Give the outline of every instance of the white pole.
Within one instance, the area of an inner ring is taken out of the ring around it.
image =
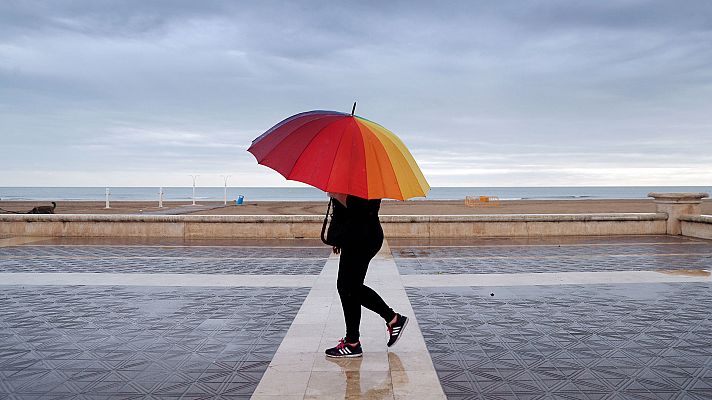
[[[227,205],[227,185],[228,179],[232,176],[230,175],[221,175],[222,178],[223,176],[224,182],[224,205]]]
[[[195,198],[195,192],[196,180],[199,175],[189,175],[191,176],[193,181],[192,194],[192,205],[196,205]]]
[[[109,187],[106,187],[105,192],[105,208],[108,209],[110,208],[110,191]]]
[[[164,194],[163,187],[160,187],[159,190],[159,208],[162,208],[163,206],[163,198]]]

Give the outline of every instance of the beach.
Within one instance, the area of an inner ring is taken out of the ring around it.
[[[383,200],[380,215],[462,215],[485,214],[573,214],[596,213],[654,213],[656,208],[652,199],[581,199],[579,200],[508,200],[486,205],[467,206],[464,200],[437,200],[399,201]],[[164,202],[164,207],[159,209],[157,201],[115,201],[110,203],[111,208],[106,209],[104,201],[58,201],[55,213],[60,214],[151,214],[155,213],[193,215],[320,215],[325,213],[327,201],[248,201],[241,205],[229,204],[225,206],[219,201],[210,201],[198,202],[196,207],[191,206],[191,201],[176,201]],[[24,213],[36,206],[52,205],[45,201],[0,201],[0,208],[10,211]],[[702,214],[712,215],[712,200],[707,199],[702,202]]]

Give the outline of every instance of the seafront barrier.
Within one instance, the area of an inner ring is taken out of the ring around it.
[[[681,225],[681,235],[706,239],[712,239],[712,216],[708,215],[684,215],[680,217]]]
[[[712,216],[701,216],[699,206],[706,193],[650,193],[657,205],[657,213],[562,214],[454,215],[382,215],[381,220],[386,237],[419,238],[500,237],[530,237],[586,235],[653,235],[668,234],[712,238]],[[311,215],[131,215],[64,214],[44,215],[4,214],[0,216],[0,236],[62,237],[158,237],[196,239],[219,238],[319,238],[323,217]]]

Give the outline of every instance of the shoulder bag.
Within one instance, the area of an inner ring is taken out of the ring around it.
[[[333,198],[329,201],[321,232],[321,238],[322,242],[330,246],[341,248],[345,244],[348,228],[344,220],[344,216],[337,213],[336,219],[333,212],[330,214]],[[331,221],[328,220],[331,215]]]

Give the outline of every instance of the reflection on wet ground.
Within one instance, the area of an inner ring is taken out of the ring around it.
[[[32,272],[36,282],[46,281],[47,272],[66,273],[68,283],[45,286],[36,283],[20,286],[3,285],[0,277],[0,398],[117,398],[250,398],[309,291],[310,287],[275,287],[275,282],[249,287],[170,286],[166,275],[179,273],[245,275],[273,274],[286,275],[319,274],[329,255],[329,248],[315,241],[261,240],[188,241],[167,239],[19,239],[0,247],[0,273]],[[97,277],[119,272],[139,277],[149,274],[163,278],[167,285],[150,287],[129,284],[121,286],[76,285],[70,276],[77,272],[93,272]]]
[[[530,246],[537,245],[549,246],[554,245],[596,245],[600,244],[609,245],[646,244],[672,243],[676,244],[708,242],[703,240],[679,236],[655,235],[622,235],[620,236],[569,236],[547,237],[505,237],[485,238],[481,237],[461,238],[389,238],[389,245],[393,248],[417,246],[433,247],[454,246],[491,246],[524,245]]]
[[[266,245],[271,243],[272,247],[257,246],[251,241],[244,242],[241,246],[228,245],[214,246],[203,245],[199,246],[142,246],[94,244],[77,244],[76,240],[74,244],[51,244],[39,245],[35,242],[24,246],[6,247],[0,248],[0,272],[28,272],[43,273],[50,272],[77,273],[163,273],[186,274],[235,274],[260,275],[273,274],[296,275],[315,275],[320,272],[330,253],[328,246],[298,247],[288,240],[289,246],[282,246],[280,241],[261,241]]]
[[[324,248],[323,243],[318,239],[252,239],[248,238],[230,239],[195,239],[173,238],[103,238],[99,237],[95,238],[84,238],[58,237],[56,238],[40,238],[32,244],[38,245],[99,246],[119,246],[123,245],[130,246],[213,246],[218,247],[222,246],[255,247],[315,247]]]
[[[555,238],[537,239],[535,244],[526,245],[512,240],[499,240],[499,245],[489,240],[472,239],[468,241],[459,239],[456,248],[422,244],[409,240],[410,244],[390,245],[401,274],[462,274],[507,273],[607,271],[676,270],[706,269],[712,266],[712,241],[696,240],[680,237],[652,236],[645,237]]]
[[[710,270],[703,270],[699,269],[695,270],[685,269],[680,270],[658,270],[657,272],[670,275],[686,276],[701,277],[707,277],[711,275]]]
[[[280,287],[271,276],[255,287],[160,286],[47,284],[0,286],[0,398],[43,398],[49,395],[96,398],[170,397],[183,398],[217,397],[250,398],[267,380],[270,371],[282,371],[269,390],[280,393],[288,388],[302,392],[296,398],[417,398],[436,398],[441,386],[450,399],[617,398],[712,398],[712,320],[708,305],[712,302],[712,241],[666,236],[627,236],[518,239],[388,240],[393,256],[375,260],[367,279],[412,316],[411,335],[391,350],[375,345],[384,327],[378,317],[363,315],[370,342],[363,359],[341,360],[323,359],[323,345],[338,336],[334,321],[341,313],[335,286],[337,262],[318,240],[252,240],[38,239],[20,246],[0,247],[0,273],[30,272],[30,276],[47,276],[46,272],[62,272],[76,280],[75,272],[153,274],[163,281],[171,273],[195,273],[205,277],[219,275],[320,275],[312,287]],[[622,272],[623,282],[561,284],[567,272]],[[461,274],[492,273],[498,278],[504,272],[523,279],[519,286],[484,285],[481,276],[466,280]],[[655,271],[689,283],[633,283],[634,271]],[[558,280],[544,285],[533,285],[530,273],[547,272]],[[456,286],[443,286],[432,274],[454,274]],[[404,289],[398,273],[427,283]],[[287,353],[272,369],[280,351]],[[464,281],[482,286],[463,286]]]
[[[390,374],[386,371],[361,371],[361,366],[363,362],[363,358],[348,359],[339,359],[327,358],[327,361],[336,365],[340,368],[343,375],[341,382],[331,380],[324,394],[325,396],[330,393],[338,393],[345,398],[368,399],[379,399],[393,397],[392,384]],[[333,385],[341,385],[342,382],[344,387],[334,388]]]
[[[452,399],[494,398],[499,399],[566,398],[712,398],[712,323],[708,305],[712,300],[712,283],[690,282],[686,283],[557,285],[551,286],[456,287],[417,287],[406,288],[445,393]],[[389,242],[401,274],[500,274],[632,271],[655,271],[674,276],[708,278],[712,267],[712,241],[669,236],[579,238],[415,240]]]
[[[179,397],[185,393],[204,396],[229,395],[250,397],[307,293],[309,288],[190,288],[66,286],[10,287],[0,290],[0,398],[68,398],[81,394],[89,397],[134,398],[146,396]]]
[[[485,288],[463,287],[407,289],[440,380],[448,397],[453,399],[484,398],[524,399],[533,398],[659,398],[662,393],[668,398],[711,398],[710,374],[712,370],[712,325],[708,305],[712,300],[712,284],[689,283],[689,284],[533,286],[525,288]],[[491,289],[497,296],[489,296]]]

